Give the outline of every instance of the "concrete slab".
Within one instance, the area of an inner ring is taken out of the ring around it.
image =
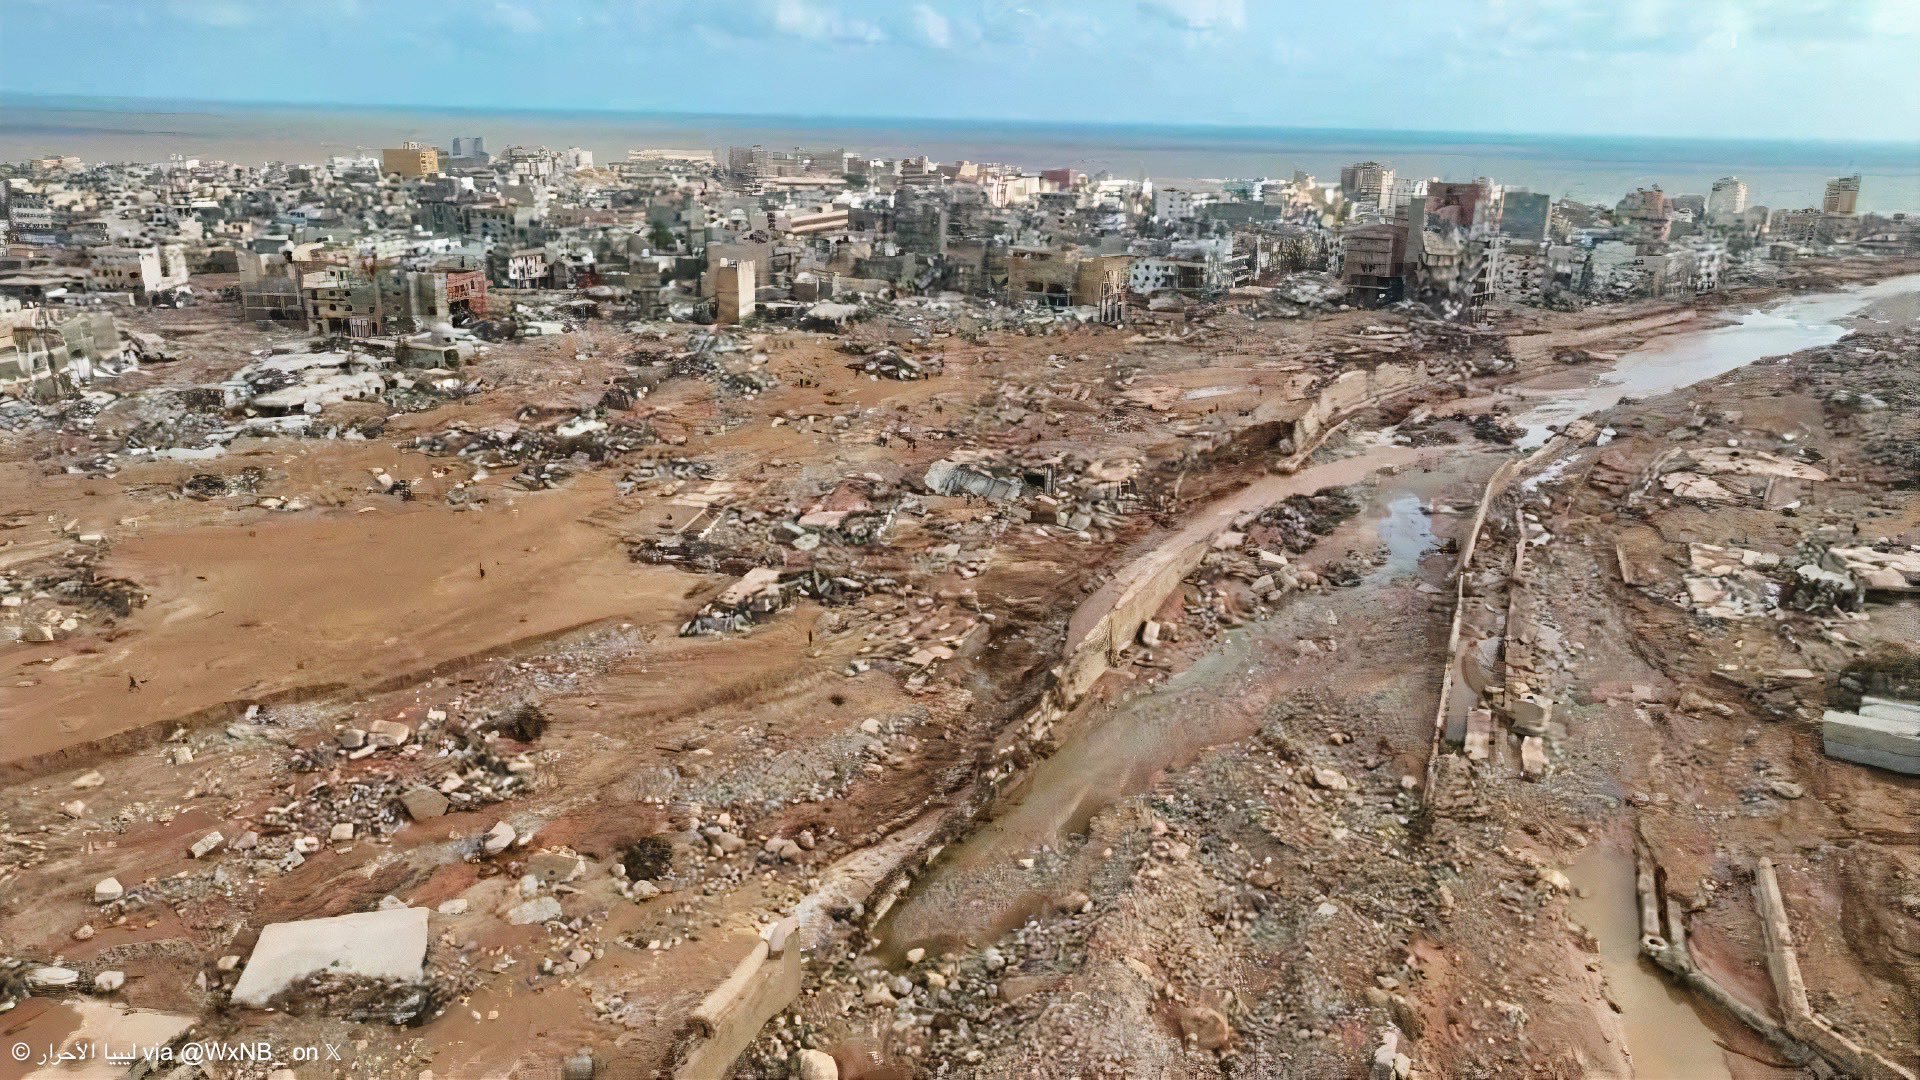
[[[270,925],[263,930],[231,997],[236,1004],[262,1009],[287,986],[314,972],[335,972],[375,979],[420,980],[428,941],[428,909],[403,907],[385,910]]]

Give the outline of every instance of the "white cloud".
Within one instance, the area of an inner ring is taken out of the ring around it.
[[[538,33],[544,28],[540,18],[532,11],[525,7],[502,0],[496,0],[487,16],[493,22],[515,33],[526,34]]]
[[[1169,21],[1189,31],[1200,32],[1243,30],[1246,26],[1246,11],[1245,0],[1142,0],[1141,7],[1144,11]]]
[[[811,41],[827,41],[857,44],[877,44],[886,41],[886,35],[879,27],[868,21],[846,17],[836,8],[806,0],[775,0],[772,12],[772,25],[777,32]]]
[[[954,40],[952,25],[948,18],[925,3],[921,3],[914,8],[914,17],[915,25],[925,43],[937,49],[946,49],[952,47]]]

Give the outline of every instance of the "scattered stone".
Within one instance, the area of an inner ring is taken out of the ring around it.
[[[126,891],[117,878],[109,877],[98,882],[95,886],[93,892],[94,903],[105,904],[121,898]]]
[[[216,850],[224,843],[224,838],[220,832],[214,831],[203,836],[192,844],[189,850],[191,857],[197,859],[204,857]]]
[[[105,994],[114,992],[123,987],[126,981],[126,976],[124,972],[117,970],[107,970],[97,973],[93,981],[93,987],[96,992]]]

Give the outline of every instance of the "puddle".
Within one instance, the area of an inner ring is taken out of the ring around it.
[[[1635,1076],[1652,1080],[1732,1080],[1725,1053],[1695,1007],[1692,996],[1680,990],[1640,955],[1639,913],[1632,854],[1610,845],[1594,844],[1565,872],[1577,891],[1568,908],[1574,919],[1593,932],[1613,1000],[1617,1003]]]
[[[1378,526],[1378,535],[1388,549],[1388,558],[1381,570],[1391,579],[1417,573],[1421,557],[1438,546],[1438,541],[1431,526],[1431,519],[1418,496],[1410,492],[1395,495],[1388,503],[1388,516]]]

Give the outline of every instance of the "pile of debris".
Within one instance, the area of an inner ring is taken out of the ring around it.
[[[480,468],[495,469],[523,465],[521,486],[550,486],[565,476],[565,469],[548,469],[543,467],[567,461],[578,463],[602,462],[659,443],[659,435],[645,422],[612,422],[585,415],[544,428],[528,428],[512,422],[477,429],[457,424],[439,432],[415,437],[410,446],[433,456],[456,456],[469,459]]]
[[[910,356],[891,346],[880,346],[867,351],[858,359],[847,365],[849,369],[876,378],[882,377],[902,381],[913,381],[927,378],[944,372],[944,354],[936,353],[922,357]]]
[[[124,618],[146,603],[148,595],[135,581],[102,576],[97,569],[101,553],[97,548],[82,547],[61,556],[24,563],[0,573],[0,635],[16,640],[43,643],[62,640],[97,618]]]
[[[785,572],[768,567],[755,567],[700,609],[679,631],[682,636],[721,634],[746,630],[771,615],[787,608],[803,597],[831,604],[865,592],[870,584],[853,578],[833,575],[812,568]]]

